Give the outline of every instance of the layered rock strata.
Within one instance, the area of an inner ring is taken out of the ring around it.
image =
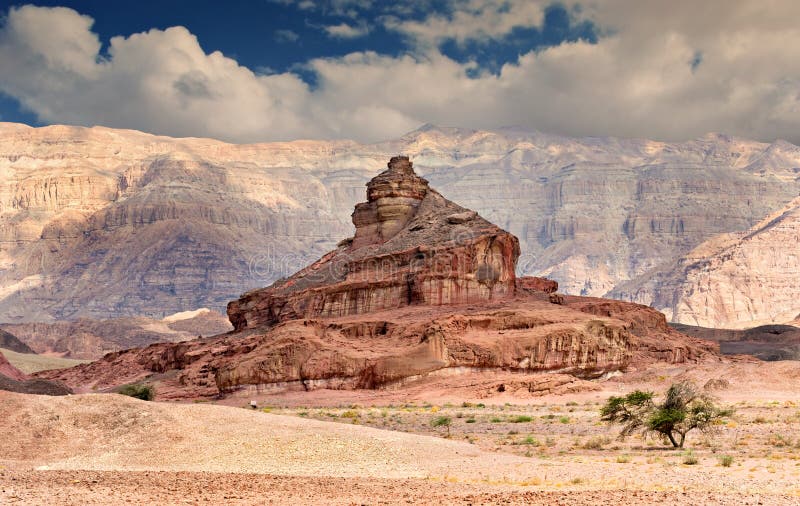
[[[641,139],[571,138],[518,129],[486,131],[427,126],[395,140],[366,145],[348,141],[306,141],[237,145],[206,139],[176,139],[127,130],[57,126],[37,128],[0,122],[0,322],[8,323],[145,316],[157,319],[176,312],[205,306],[222,312],[226,303],[248,290],[265,286],[311,263],[352,231],[351,216],[354,204],[363,199],[363,186],[393,153],[408,153],[415,160],[416,170],[444,196],[474,210],[519,238],[522,253],[518,272],[556,279],[563,293],[602,297],[623,283],[645,278],[717,234],[745,231],[792,200],[800,191],[800,149],[786,142],[762,143],[717,134],[671,144]],[[737,303],[735,316],[751,322],[756,319]],[[790,298],[797,299],[795,286],[784,287]]]
[[[367,184],[368,201],[355,207],[356,235],[311,265],[265,289],[253,291],[230,303],[227,311],[236,330],[229,335],[111,353],[99,361],[66,370],[39,372],[38,377],[61,380],[80,390],[111,389],[120,384],[141,381],[156,382],[160,398],[206,397],[254,390],[335,388],[339,389],[394,388],[430,376],[505,371],[519,376],[487,388],[528,385],[528,393],[543,392],[567,384],[560,376],[555,383],[535,376],[548,372],[588,379],[658,361],[672,363],[720,359],[714,344],[685,336],[669,328],[663,315],[647,307],[616,301],[557,295],[557,283],[544,279],[514,277],[519,251],[517,238],[474,213],[447,200],[414,173],[407,158],[395,157],[387,170]]]
[[[800,239],[800,197],[770,216],[743,233],[721,235],[707,241],[673,263],[647,277],[621,285],[612,295],[650,305],[664,312],[673,322],[709,328],[745,329],[764,325],[792,323],[800,311],[800,258],[795,249]]]
[[[430,188],[426,180],[416,175],[407,157],[395,157],[388,163],[388,169],[367,183],[367,202],[356,205],[352,218],[356,229],[354,238],[341,242],[338,248],[303,270],[264,289],[252,291],[228,305],[228,315],[237,331],[299,318],[332,317],[366,313],[416,304],[431,305],[470,303],[510,297],[515,293],[515,267],[520,252],[517,238],[483,219],[476,213],[458,206]]]

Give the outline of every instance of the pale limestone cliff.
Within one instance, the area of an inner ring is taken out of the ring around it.
[[[743,233],[722,235],[705,242],[664,270],[642,280],[622,285],[614,295],[654,306],[666,314],[672,321],[701,327],[743,329],[769,324],[792,322],[800,312],[800,255],[797,250],[800,239],[800,197]]]
[[[351,210],[363,197],[364,184],[377,174],[388,157],[399,152],[410,154],[418,172],[445,197],[473,210],[520,238],[521,255],[517,274],[542,274],[557,280],[564,293],[600,295],[669,263],[718,233],[743,232],[798,195],[799,149],[785,142],[766,144],[715,135],[680,144],[606,138],[574,139],[506,128],[492,132],[426,127],[394,141],[365,145],[347,141],[304,141],[236,146],[208,139],[173,139],[124,130],[54,126],[37,129],[0,122],[0,322],[28,321],[144,315],[156,318],[197,307],[221,308],[236,295],[289,275],[332,248],[340,237],[352,236]],[[388,218],[394,212],[389,204],[381,213]]]

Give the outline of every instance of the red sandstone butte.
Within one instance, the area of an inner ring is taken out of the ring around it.
[[[394,157],[386,170],[367,184],[367,202],[357,205],[353,214],[355,235],[313,264],[265,289],[250,291],[228,305],[228,315],[236,330],[229,334],[178,343],[165,343],[109,354],[99,361],[65,370],[39,372],[38,377],[60,380],[81,391],[102,390],[137,381],[155,382],[159,399],[181,399],[291,389],[368,389],[400,387],[421,378],[465,374],[498,373],[510,375],[532,396],[554,389],[541,373],[589,379],[658,362],[721,361],[716,344],[684,336],[668,327],[664,315],[648,307],[629,303],[556,294],[557,282],[541,278],[514,276],[519,252],[518,238],[446,199],[415,174],[407,157]],[[572,387],[589,388],[577,379]]]
[[[413,305],[440,305],[478,302],[512,297],[515,292],[515,269],[520,250],[517,238],[471,211],[448,200],[429,186],[426,180],[416,175],[407,157],[393,157],[388,164],[388,169],[367,183],[367,202],[356,205],[352,217],[356,230],[354,238],[341,242],[339,247],[305,269],[264,289],[253,290],[227,306],[229,318],[237,331],[302,318],[347,316]]]

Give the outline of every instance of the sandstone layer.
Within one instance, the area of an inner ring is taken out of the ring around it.
[[[236,330],[229,335],[174,344],[166,343],[109,354],[99,361],[65,370],[37,373],[41,378],[58,379],[81,391],[111,389],[121,384],[144,381],[156,383],[159,398],[210,397],[243,391],[295,388],[371,389],[396,387],[428,376],[494,371],[518,372],[519,380],[507,383],[535,394],[537,388],[551,392],[555,383],[535,376],[546,371],[589,379],[657,362],[678,363],[720,359],[714,344],[685,336],[669,328],[663,315],[647,307],[617,301],[557,295],[555,281],[514,276],[519,252],[516,238],[472,212],[448,201],[415,174],[407,157],[394,157],[386,170],[367,184],[368,201],[354,208],[355,236],[298,273],[261,290],[253,291],[230,303],[227,311]]]
[[[681,144],[607,138],[574,139],[515,129],[477,131],[426,126],[399,139],[366,145],[345,141],[233,145],[207,139],[174,139],[125,130],[55,126],[37,128],[0,123],[0,323],[145,316],[156,318],[202,306],[220,310],[237,295],[290,275],[335,246],[337,239],[352,234],[351,211],[362,198],[363,184],[376,174],[389,155],[401,152],[412,155],[418,172],[448,198],[467,206],[520,238],[519,274],[545,275],[559,282],[564,293],[598,296],[676,259],[717,234],[745,231],[798,195],[798,148],[781,140],[770,145],[715,134]],[[382,213],[393,213],[391,206],[382,206]]]
[[[108,353],[136,347],[140,347],[159,342],[178,342],[205,336],[217,335],[233,329],[230,323],[222,314],[206,309],[172,315],[160,320],[142,317],[134,317],[99,320],[84,318],[69,322],[8,324],[2,326],[18,336],[29,353],[38,353],[78,359],[97,359]],[[0,329],[0,338],[4,331]]]
[[[367,313],[410,305],[438,305],[489,301],[513,296],[515,289],[515,268],[519,253],[518,239],[470,211],[448,201],[415,174],[408,157],[395,157],[388,163],[388,169],[367,184],[368,201],[357,205],[353,214],[356,236],[340,243],[339,247],[305,269],[264,289],[250,292],[228,305],[228,314],[237,331],[301,318],[330,317]]]

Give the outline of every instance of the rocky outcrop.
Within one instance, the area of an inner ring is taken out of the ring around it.
[[[427,127],[392,141],[366,145],[345,141],[233,145],[207,139],[174,139],[125,130],[55,126],[34,128],[0,122],[0,323],[148,316],[156,319],[200,306],[220,310],[240,294],[289,276],[336,246],[337,240],[352,234],[351,211],[363,197],[363,184],[377,174],[389,155],[400,152],[413,156],[417,172],[446,197],[474,210],[519,238],[521,250],[518,273],[540,275],[558,281],[562,292],[596,297],[672,262],[715,234],[745,231],[795,197],[800,189],[795,168],[800,166],[798,148],[782,141],[767,144],[716,135],[680,143],[604,138],[574,139],[515,129],[481,131]],[[381,205],[382,228],[397,222],[392,205]],[[448,219],[455,225],[472,218],[455,213]]]
[[[682,333],[706,340],[718,342],[721,353],[730,355],[747,354],[766,361],[795,360],[800,359],[800,328],[792,325],[766,325],[744,330],[707,328],[675,323],[670,325]]]
[[[647,307],[617,301],[561,296],[554,292],[558,284],[546,279],[516,278],[514,273],[519,252],[516,238],[476,214],[447,200],[414,173],[407,157],[395,157],[387,169],[367,185],[368,202],[357,206],[353,216],[357,234],[316,262],[265,289],[253,291],[230,303],[227,311],[236,330],[229,335],[174,344],[166,343],[106,355],[99,361],[66,370],[38,372],[38,377],[62,380],[81,390],[111,389],[121,384],[144,380],[157,382],[160,398],[208,397],[241,391],[298,388],[372,389],[397,387],[432,375],[494,371],[519,373],[519,381],[509,381],[510,388],[535,392],[581,387],[559,377],[550,380],[531,378],[536,373],[554,373],[580,378],[592,378],[657,361],[673,363],[719,359],[715,345],[687,337],[669,328],[663,315]]]
[[[558,284],[556,281],[544,278],[529,276],[523,276],[516,279],[516,288],[519,290],[524,290],[536,292],[543,292],[549,294],[557,292],[558,288]]]
[[[69,322],[8,324],[3,326],[18,335],[34,349],[30,353],[41,353],[79,359],[98,359],[107,353],[162,342],[178,342],[205,336],[212,336],[232,330],[230,323],[222,314],[206,309],[198,310],[169,316],[161,320],[140,317],[99,320],[84,318]]]
[[[614,292],[614,296],[652,305],[667,314],[670,321],[702,327],[742,329],[768,324],[791,323],[800,311],[800,259],[794,248],[800,238],[800,199],[795,199],[789,205],[743,233],[719,236],[705,242],[666,268],[642,279],[622,285]]]
[[[512,297],[515,291],[515,266],[520,253],[517,238],[477,215],[447,200],[416,175],[407,157],[395,157],[388,163],[388,169],[367,183],[367,202],[356,205],[352,216],[356,231],[353,239],[341,242],[339,247],[308,267],[266,289],[251,291],[228,305],[228,315],[237,331],[301,318],[332,317],[366,313],[410,305],[460,304]]]
[[[8,362],[4,355],[0,351],[0,375],[4,376],[13,380],[19,381],[28,379],[27,375]]]
[[[0,348],[7,349],[19,353],[31,354],[35,352],[27,345],[14,335],[0,328]]]

